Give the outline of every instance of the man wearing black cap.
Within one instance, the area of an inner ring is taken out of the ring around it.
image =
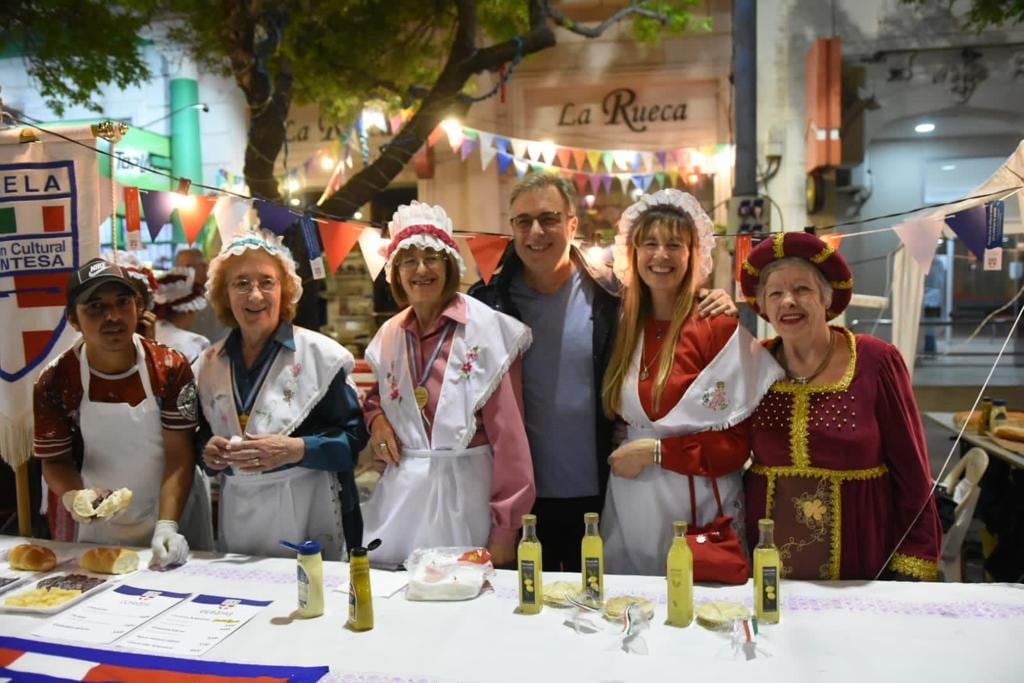
[[[34,389],[34,453],[42,462],[43,476],[49,488],[62,499],[79,524],[77,541],[134,546],[151,544],[154,564],[161,566],[185,563],[190,546],[177,528],[192,483],[194,468],[193,434],[196,426],[196,390],[190,366],[181,354],[134,333],[143,304],[138,290],[122,267],[94,258],[72,274],[67,286],[67,314],[70,325],[82,334],[82,340],[51,363],[41,374]],[[79,517],[70,507],[77,491],[88,488],[100,492],[128,487],[133,493],[130,505],[121,514],[106,520]],[[84,452],[81,473],[71,457],[74,433],[81,435]]]

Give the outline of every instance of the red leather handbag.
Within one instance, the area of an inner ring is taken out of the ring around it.
[[[750,568],[746,554],[735,531],[731,525],[732,518],[724,514],[716,479],[712,475],[711,482],[719,513],[710,524],[704,526],[688,525],[686,537],[693,556],[693,578],[695,582],[720,583],[738,585],[745,584],[750,575]],[[697,519],[693,477],[689,476],[691,520]]]

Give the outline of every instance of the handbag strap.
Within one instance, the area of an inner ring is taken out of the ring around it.
[[[717,505],[719,518],[724,516],[724,512],[717,483],[717,477],[710,474],[711,470],[709,465],[706,461],[705,455],[702,448],[701,454],[701,458],[709,474],[708,478],[710,479],[715,500]],[[693,475],[687,475],[689,487],[692,524],[698,524],[697,519],[695,488],[694,479]]]

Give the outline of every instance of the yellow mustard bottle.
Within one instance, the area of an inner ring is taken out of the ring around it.
[[[524,614],[537,614],[542,610],[543,602],[542,549],[536,533],[536,527],[537,519],[535,515],[527,514],[522,516],[523,535],[518,547],[519,613]]]
[[[364,631],[371,630],[374,626],[374,620],[367,548],[359,547],[351,549],[350,559],[349,615],[347,625],[352,631]]]
[[[781,566],[779,554],[773,540],[774,522],[769,519],[760,519],[759,524],[759,542],[753,553],[754,571],[754,599],[755,615],[759,621],[766,623],[778,623],[780,616],[780,599],[779,590],[780,586]]]
[[[298,564],[297,570],[298,602],[297,616],[305,618],[320,617],[324,611],[323,586],[323,565],[320,542],[313,540],[308,540],[298,545],[284,541],[281,544],[296,551]]]
[[[674,537],[667,556],[668,624],[673,626],[686,627],[693,621],[693,563],[692,554],[686,539],[687,521],[673,521]]]
[[[584,514],[585,532],[581,545],[582,592],[584,599],[590,603],[599,605],[603,603],[603,542],[599,532],[599,514],[592,512]]]

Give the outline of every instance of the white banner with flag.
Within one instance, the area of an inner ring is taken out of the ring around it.
[[[71,272],[99,252],[100,196],[102,189],[99,175],[94,135],[89,125],[53,129],[63,136],[83,142],[85,147],[35,129],[13,129],[0,131],[0,320],[4,321],[0,332],[0,454],[13,468],[28,460],[32,451],[32,393],[34,380],[45,365],[69,347],[78,335],[68,323],[65,315],[66,283]]]

